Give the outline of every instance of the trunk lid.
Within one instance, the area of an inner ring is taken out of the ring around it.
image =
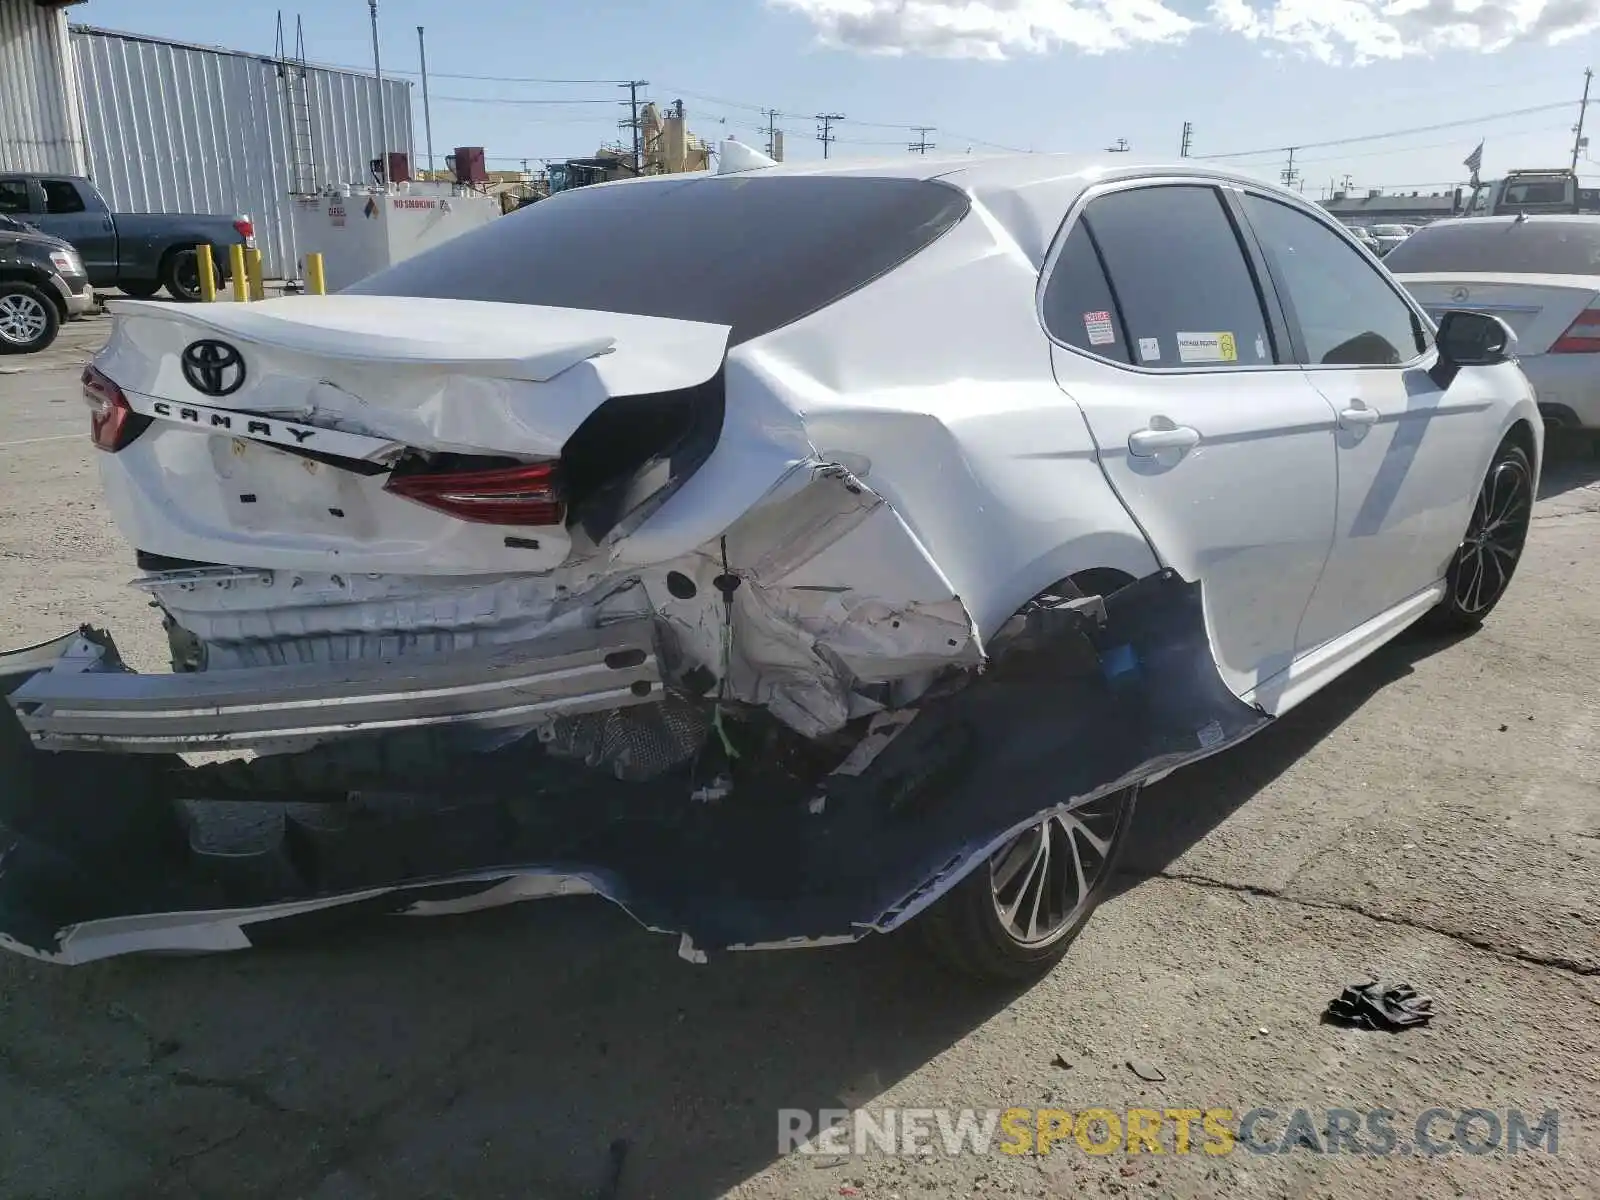
[[[1396,274],[1397,281],[1437,320],[1447,311],[1458,308],[1500,316],[1518,336],[1517,353],[1523,356],[1543,355],[1582,312],[1600,298],[1600,277],[1550,274],[1435,273],[1431,274]]]
[[[127,391],[159,399],[255,413],[400,442],[420,449],[523,456],[554,455],[588,415],[612,396],[649,394],[695,386],[711,378],[721,366],[730,327],[618,313],[478,301],[336,295],[321,297],[292,297],[240,305],[175,306],[137,301],[112,301],[108,306],[118,324],[95,364]],[[180,359],[185,348],[201,340],[219,340],[239,350],[245,375],[238,389],[221,398],[197,389],[185,375]]]
[[[573,544],[565,525],[464,520],[386,489],[393,464],[414,454],[458,456],[467,465],[439,466],[449,473],[561,459],[564,448],[589,417],[614,397],[645,397],[635,405],[678,404],[712,388],[723,363],[729,330],[723,326],[605,312],[468,301],[338,295],[195,307],[113,301],[116,328],[94,365],[122,389],[132,410],[150,423],[121,450],[98,456],[112,515],[135,548],[187,561],[268,568],[315,568],[422,575],[549,571],[567,559]],[[184,358],[185,351],[205,342],[220,342],[223,366]],[[596,429],[591,425],[582,436],[592,462]]]

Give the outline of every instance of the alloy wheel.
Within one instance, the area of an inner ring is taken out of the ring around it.
[[[1460,548],[1454,579],[1454,604],[1464,616],[1477,616],[1492,607],[1508,586],[1527,538],[1533,503],[1532,476],[1524,458],[1508,455],[1495,463],[1481,489],[1469,527]]]
[[[1037,947],[1048,945],[1071,930],[1091,900],[1105,874],[1126,807],[1122,792],[1074,808],[1055,812],[1025,831],[992,856],[989,864],[991,892],[997,917],[1007,934],[1020,946]]]
[[[39,339],[49,326],[49,318],[42,301],[31,295],[20,293],[10,293],[0,297],[0,337],[13,345],[26,346]]]

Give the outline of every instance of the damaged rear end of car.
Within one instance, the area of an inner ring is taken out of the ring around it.
[[[759,362],[760,338],[730,321],[445,296],[362,294],[181,310],[127,302],[84,381],[106,500],[142,571],[132,583],[158,613],[172,652],[169,674],[130,671],[109,633],[90,628],[0,658],[3,819],[12,840],[0,864],[0,945],[69,963],[137,950],[231,949],[331,908],[425,914],[578,891],[603,894],[651,928],[681,934],[685,951],[815,944],[894,929],[928,908],[1029,827],[1245,737],[1266,719],[1227,691],[1211,662],[1198,586],[1161,570],[1103,596],[1060,579],[987,634],[938,558],[852,455],[815,447],[803,411]],[[967,206],[936,196],[917,227],[925,245],[959,222]]]

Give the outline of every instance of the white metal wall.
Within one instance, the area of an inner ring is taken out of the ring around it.
[[[0,0],[0,169],[27,172],[56,172],[80,174],[85,170],[85,154],[77,112],[77,81],[70,67],[71,54],[65,8],[41,8],[31,0]]]
[[[114,209],[133,212],[247,213],[252,217],[268,276],[296,275],[299,251],[294,242],[291,156],[283,88],[275,59],[74,25],[72,33],[91,175]],[[368,163],[377,152],[375,98],[378,86],[372,76],[311,67],[307,85],[316,176],[320,183],[359,182],[369,178]],[[411,151],[413,143],[410,82],[384,80],[386,149]]]

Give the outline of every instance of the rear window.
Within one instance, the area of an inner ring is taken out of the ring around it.
[[[839,176],[703,177],[580,189],[558,193],[345,288],[346,294],[468,299],[618,312],[730,325],[732,343],[743,342],[785,325],[852,293],[928,245],[962,219],[970,206],[963,192],[925,180]]]
[[[1393,273],[1477,273],[1600,274],[1600,221],[1530,219],[1520,222],[1502,220],[1472,219],[1450,224],[1436,224],[1419,230],[1389,253],[1383,264]]]

